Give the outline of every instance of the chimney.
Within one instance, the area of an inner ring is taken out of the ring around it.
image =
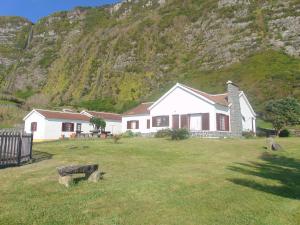
[[[231,81],[228,81],[227,83],[228,95],[228,101],[230,105],[231,103],[230,110],[230,122],[231,132],[234,137],[241,137],[242,135],[242,117],[240,103],[239,97],[240,91],[238,86]]]
[[[74,110],[70,109],[65,108],[61,110],[64,112],[68,112],[72,113],[73,111]]]

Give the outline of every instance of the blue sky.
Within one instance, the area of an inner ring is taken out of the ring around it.
[[[0,16],[20,16],[25,17],[34,22],[43,17],[55,12],[63,10],[68,10],[73,8],[77,6],[97,6],[119,2],[119,0],[0,0]]]

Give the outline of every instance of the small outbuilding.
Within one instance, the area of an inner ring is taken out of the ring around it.
[[[107,127],[106,131],[110,132],[112,134],[117,134],[121,132],[121,115],[110,113],[97,112],[83,111],[80,113],[76,113],[68,111],[56,111],[40,109],[33,109],[30,113],[26,115],[23,119],[25,123],[24,129],[26,133],[33,133],[33,137],[34,141],[54,140],[59,139],[63,137],[68,138],[77,134],[90,134],[94,128],[90,121],[91,117],[98,117],[103,119],[107,122]]]

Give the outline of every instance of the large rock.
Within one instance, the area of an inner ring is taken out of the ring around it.
[[[282,150],[282,148],[277,142],[276,144],[275,140],[271,137],[267,139],[267,144],[269,149],[275,151]]]

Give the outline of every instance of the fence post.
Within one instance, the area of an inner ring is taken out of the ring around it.
[[[30,161],[32,158],[32,153],[33,139],[33,133],[31,133],[31,137],[30,150]]]
[[[18,145],[18,150],[17,165],[19,166],[21,163],[21,158],[22,144],[22,134],[20,133]]]

